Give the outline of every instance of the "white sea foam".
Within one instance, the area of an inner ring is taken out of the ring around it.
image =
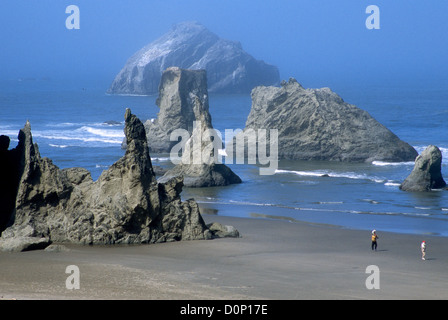
[[[375,201],[377,200],[367,199],[362,199],[362,201],[367,202],[373,204],[378,204],[381,202]]]
[[[53,144],[49,144],[49,146],[56,148],[61,148],[63,149],[69,147],[68,145],[61,145]]]
[[[210,199],[208,197],[206,201],[202,200],[197,200],[198,203],[208,203],[228,205],[239,205],[252,206],[275,207],[289,209],[300,211],[323,212],[336,213],[340,213],[359,214],[357,215],[366,214],[382,215],[393,216],[400,216],[427,217],[432,215],[431,213],[417,212],[402,212],[380,211],[381,212],[373,211],[363,211],[351,209],[337,208],[329,207],[331,208],[321,207],[298,207],[278,204],[264,203],[258,203],[247,201],[238,201],[234,200],[222,201],[223,200],[213,201],[217,199]],[[319,202],[315,204],[339,204],[339,202]],[[422,207],[425,211],[432,209],[430,208]],[[448,211],[448,208],[442,208],[442,210]]]
[[[440,147],[438,148],[441,150],[442,154],[442,158],[447,159],[448,157],[448,148]]]
[[[107,165],[104,165],[96,164],[96,166],[94,167],[99,168],[108,168],[111,166]]]
[[[437,146],[440,150],[442,154],[442,161],[444,162],[448,161],[448,147],[445,147]],[[414,149],[420,154],[429,146],[414,146]]]
[[[3,135],[9,136],[10,138],[15,137],[17,137],[19,132],[19,130],[1,129],[1,130],[0,134]]]
[[[321,201],[317,203],[322,204],[324,205],[327,204],[342,204],[345,202],[341,201]]]
[[[157,162],[167,162],[171,160],[171,158],[167,157],[151,157],[151,160]]]
[[[53,140],[74,141],[79,141],[88,143],[91,142],[106,144],[121,144],[123,139],[113,139],[113,137],[105,137],[97,136],[81,135],[71,132],[59,132],[45,131],[41,132],[39,131],[33,133],[33,137],[43,139]]]
[[[276,206],[275,204],[265,203],[259,203],[251,202],[241,201],[229,200],[229,203],[234,204],[242,205],[259,206]]]
[[[218,154],[221,156],[227,157],[228,155],[225,149],[218,149]]]
[[[117,145],[122,143],[125,134],[120,126],[109,125],[100,123],[96,124],[84,125],[80,127],[81,123],[64,122],[56,124],[46,125],[42,128],[34,129],[32,131],[33,138],[35,138],[35,142],[42,143],[42,140],[49,140],[53,142],[47,142],[50,147],[57,148],[66,148],[72,146],[79,146],[79,143],[95,143],[96,146],[107,145]],[[1,134],[9,136],[13,138],[17,137],[19,130],[11,130],[10,128],[1,130]]]
[[[45,125],[46,127],[53,128],[58,128],[79,127],[86,127],[84,126],[93,127],[117,127],[122,125],[124,123],[115,123],[111,124],[106,122],[99,122],[95,123],[87,122],[62,122],[60,123],[49,123]]]
[[[373,161],[372,164],[376,166],[412,166],[416,163],[414,161],[402,162],[395,162],[377,161]],[[443,162],[448,162],[448,151],[448,147],[440,147],[438,146],[442,154],[442,159],[444,159]],[[414,149],[420,154],[429,146],[414,146]]]
[[[309,171],[311,172],[306,171],[302,171],[284,170],[279,169],[275,170],[275,173],[290,173],[302,176],[309,176],[320,177],[328,173],[321,171],[318,172],[316,171]]]
[[[422,216],[426,217],[431,215],[428,213],[414,213],[416,212],[411,213],[403,212],[398,213],[401,215],[410,216]]]
[[[401,185],[400,183],[394,182],[389,180],[389,181],[384,184],[385,186],[389,186],[396,187]]]
[[[372,164],[376,166],[413,166],[414,164],[414,162],[391,162],[377,161],[373,161]]]
[[[385,182],[385,179],[379,177],[375,177],[369,176],[365,174],[360,174],[352,172],[335,172],[323,170],[311,171],[305,171],[283,170],[277,169],[274,173],[285,174],[293,174],[301,176],[321,177],[342,178],[360,180],[369,180],[377,183],[381,183]]]
[[[89,133],[95,135],[102,137],[117,138],[123,139],[124,137],[124,133],[122,130],[112,129],[101,129],[88,126],[84,126],[79,129],[75,130],[76,131],[84,131]]]

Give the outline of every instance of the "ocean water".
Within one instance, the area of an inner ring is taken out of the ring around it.
[[[435,191],[427,193],[411,193],[400,191],[398,185],[412,172],[413,162],[389,163],[380,162],[356,164],[328,162],[280,161],[275,175],[261,176],[257,165],[229,165],[243,180],[242,184],[223,187],[194,189],[184,188],[182,195],[183,199],[196,198],[205,212],[232,216],[275,219],[283,219],[293,222],[297,220],[338,225],[348,228],[448,236],[448,191]],[[104,81],[89,83],[72,81],[62,82],[49,79],[19,80],[0,81],[0,133],[12,137],[11,148],[17,144],[17,134],[28,119],[31,124],[34,142],[38,143],[41,156],[51,158],[59,168],[82,167],[90,170],[94,179],[124,154],[121,145],[123,139],[124,113],[127,106],[142,120],[157,118],[158,108],[155,104],[156,96],[118,96],[104,94],[109,84]],[[431,144],[437,145],[443,152],[442,174],[448,180],[448,87],[430,85],[426,88],[419,84],[414,87],[405,85],[365,87],[358,85],[333,88],[345,101],[366,110],[379,121],[420,152]],[[210,110],[214,127],[224,133],[226,129],[243,129],[251,106],[251,95],[216,95],[210,94]],[[151,154],[153,164],[165,167],[172,166],[167,154]]]

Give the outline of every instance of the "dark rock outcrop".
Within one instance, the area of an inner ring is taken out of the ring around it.
[[[150,146],[153,142],[158,146],[158,150],[171,151],[174,142],[169,141],[172,130],[182,129],[189,137],[184,146],[180,162],[174,168],[169,170],[158,181],[165,182],[174,177],[184,176],[184,185],[188,187],[202,187],[223,186],[237,183],[241,183],[241,179],[229,168],[218,160],[218,150],[222,148],[222,140],[213,129],[211,116],[209,112],[209,107],[206,71],[202,70],[198,71],[181,69],[177,67],[167,68],[162,77],[158,104],[161,110],[156,121],[145,123]],[[170,149],[160,149],[162,144]]]
[[[400,186],[400,189],[404,191],[413,191],[417,192],[430,191],[433,189],[441,189],[447,186],[441,174],[442,154],[438,147],[430,145],[416,158],[414,167],[411,173]]]
[[[304,89],[295,79],[291,79],[287,82],[283,81],[281,87],[256,87],[252,92],[252,107],[246,123],[245,132],[249,129],[278,129],[278,154],[280,159],[346,161],[355,162],[388,161],[392,162],[413,161],[418,154],[414,148],[402,141],[398,137],[368,114],[367,112],[347,103],[339,96],[328,88],[316,89]]]
[[[2,135],[0,138],[0,234],[10,223],[11,218],[13,215],[15,207],[15,203],[20,179],[23,171],[23,159],[21,158],[23,147],[23,143],[20,143],[14,150],[8,150],[10,142],[10,137]],[[19,141],[23,142],[23,137],[19,137]]]
[[[167,33],[158,39],[144,47],[133,55],[118,74],[108,90],[112,94],[153,94],[157,92],[161,77],[163,71],[169,67],[176,66],[182,68],[194,70],[205,69],[209,75],[208,84],[210,91],[215,92],[238,93],[249,93],[256,85],[274,85],[279,83],[279,72],[277,68],[255,59],[243,50],[240,43],[221,39],[197,22],[185,22],[176,25]]]
[[[240,236],[238,230],[236,230],[233,226],[223,225],[219,223],[214,222],[207,225],[207,227],[212,231],[215,236],[220,237],[238,237]]]
[[[48,159],[40,156],[37,146],[33,144],[30,123],[26,124],[19,134],[19,145],[23,162],[23,171],[18,188],[12,225],[2,232],[0,240],[0,249],[11,251],[17,251],[41,248],[53,242],[60,243],[66,242],[82,244],[129,244],[152,243],[181,240],[209,239],[214,237],[213,232],[208,229],[201,217],[197,203],[193,200],[181,201],[180,194],[183,184],[182,177],[176,177],[164,183],[158,183],[155,178],[148,150],[144,127],[140,120],[127,109],[125,115],[125,133],[128,147],[125,155],[104,172],[97,181],[93,181],[88,171],[82,168],[73,168],[61,170]]]

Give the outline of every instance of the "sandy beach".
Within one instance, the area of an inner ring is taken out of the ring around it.
[[[379,230],[378,251],[370,251],[370,231],[348,230],[335,226],[264,219],[237,218],[203,214],[206,223],[214,221],[236,227],[241,233],[241,238],[229,238],[201,241],[185,241],[152,245],[120,246],[85,246],[65,245],[70,250],[57,252],[35,251],[16,253],[0,253],[0,299],[90,299],[108,299],[225,300],[267,299],[276,300],[325,299],[448,299],[448,239],[443,237],[386,233]],[[80,271],[80,290],[70,290],[66,289],[66,268],[70,265],[77,265]],[[379,268],[379,289],[367,289],[366,280],[371,274],[366,273],[366,268],[373,264]],[[420,245],[421,240],[426,240],[428,247],[425,261],[421,260]]]

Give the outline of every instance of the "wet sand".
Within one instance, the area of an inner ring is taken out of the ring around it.
[[[124,246],[83,246],[65,245],[71,250],[67,252],[36,251],[17,253],[0,253],[0,299],[111,299],[224,300],[269,299],[273,300],[324,299],[448,299],[448,238],[379,232],[378,251],[370,251],[370,232],[344,229],[334,226],[263,219],[236,218],[204,214],[204,219],[208,222],[215,221],[236,227],[241,233],[241,238],[229,238],[204,241],[185,241],[152,245]],[[80,290],[68,290],[65,283],[68,276],[65,272],[67,265],[77,265],[80,271]],[[371,275],[366,273],[366,267],[376,265],[379,269],[379,289],[367,290],[366,279]],[[420,243],[426,239],[428,247],[425,261],[421,260]]]

